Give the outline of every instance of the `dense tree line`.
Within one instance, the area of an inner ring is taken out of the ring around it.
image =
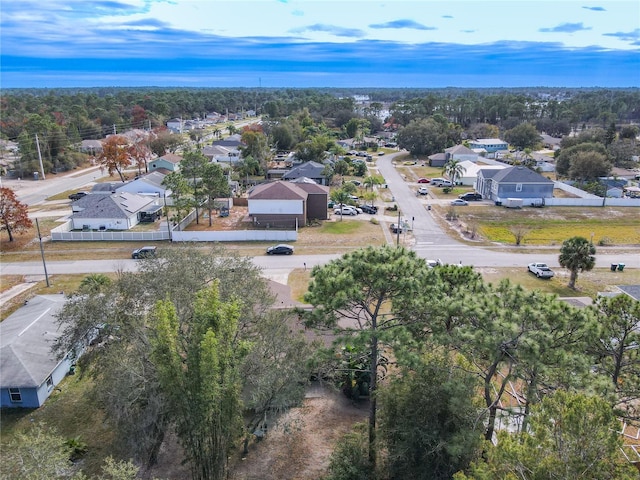
[[[598,126],[608,133],[603,139],[608,149],[607,161],[618,166],[639,152],[635,136],[616,126],[640,121],[640,92],[636,89],[477,89],[389,90],[375,89],[369,92],[358,89],[223,89],[97,88],[99,89],[15,90],[3,91],[0,101],[0,137],[18,142],[20,149],[18,167],[20,177],[40,169],[40,157],[45,172],[64,171],[75,167],[87,158],[76,150],[81,140],[96,139],[134,129],[154,130],[157,136],[145,146],[157,156],[176,149],[161,132],[169,118],[204,118],[209,112],[238,113],[254,110],[263,120],[264,141],[256,136],[252,139],[268,148],[297,151],[301,159],[321,161],[324,154],[317,149],[331,150],[332,139],[353,137],[365,147],[364,139],[382,128],[383,121],[387,120],[399,130],[400,145],[415,155],[430,155],[468,138],[488,138],[502,136],[521,149],[537,147],[538,133],[561,136],[586,126]],[[251,154],[252,159],[265,170],[264,147]],[[371,101],[364,106],[358,105],[353,96],[356,92],[368,95]],[[192,132],[192,139],[199,144],[198,132]],[[387,119],[381,114],[388,110]]]
[[[307,325],[332,331],[339,338],[328,358],[343,358],[334,368],[341,380],[350,368],[367,375],[345,376],[348,384],[360,382],[369,396],[370,414],[366,430],[356,430],[339,442],[331,461],[330,480],[414,478],[434,479],[551,478],[632,479],[638,472],[620,453],[621,437],[616,428],[616,416],[638,420],[639,362],[634,350],[639,334],[629,329],[639,321],[640,303],[625,295],[600,299],[591,307],[580,310],[550,295],[528,291],[506,280],[496,285],[487,284],[470,267],[446,266],[430,268],[412,252],[392,247],[368,248],[314,268],[306,300],[315,306],[307,315]],[[623,379],[616,376],[618,368],[625,372]]]

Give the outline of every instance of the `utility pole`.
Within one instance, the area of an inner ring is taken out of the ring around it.
[[[42,178],[42,180],[45,180],[45,176],[42,159],[41,153],[38,136],[39,135],[35,134],[35,138],[37,149]]]
[[[47,287],[50,287],[50,285],[47,271],[44,253],[43,246],[42,238],[41,235],[37,216],[36,219],[36,223],[38,236],[39,240],[41,255],[43,263],[46,282]]]
[[[396,246],[399,246],[399,242],[401,227],[400,219],[401,217],[401,212],[399,208],[398,210],[398,220],[396,226],[396,236],[397,234],[396,242]]]

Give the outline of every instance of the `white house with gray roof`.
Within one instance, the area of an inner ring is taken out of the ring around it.
[[[70,217],[72,224],[72,229],[77,230],[128,230],[139,223],[141,212],[149,210],[152,206],[160,204],[161,200],[151,196],[125,192],[120,192],[110,195],[88,195],[72,203],[74,213]]]
[[[56,315],[62,308],[66,300],[63,294],[39,295],[31,299],[22,307],[0,323],[0,407],[38,408],[44,403],[58,383],[64,379],[75,359],[67,356],[59,360],[52,351],[52,344],[62,333],[57,323]]]

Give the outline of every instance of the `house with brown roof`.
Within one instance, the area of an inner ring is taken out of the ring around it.
[[[324,220],[328,219],[328,211],[327,206],[329,198],[329,194],[330,190],[328,186],[318,184],[312,179],[305,177],[301,177],[289,182],[296,185],[308,193],[307,202],[307,221],[316,220]]]
[[[263,226],[267,228],[295,228],[306,225],[308,221],[314,218],[321,218],[326,219],[327,212],[328,186],[322,194],[320,187],[324,186],[308,183],[295,183],[279,180],[274,182],[264,183],[253,187],[248,194],[248,213],[255,225]],[[320,212],[320,201],[324,211]],[[309,205],[311,195],[311,208]]]

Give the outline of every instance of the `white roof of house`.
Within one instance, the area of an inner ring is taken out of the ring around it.
[[[478,171],[482,169],[489,169],[500,170],[508,167],[508,165],[483,165],[479,164],[466,160],[459,162],[459,165],[463,167],[465,170],[462,176],[465,177],[472,177],[477,176]]]
[[[485,145],[504,144],[508,143],[503,140],[496,138],[487,138],[485,139],[477,139],[471,142],[472,143]]]
[[[6,319],[0,323],[0,388],[12,387],[16,388],[37,387],[43,383],[60,362],[51,350],[53,343],[61,334],[55,315],[61,310],[66,300],[63,294],[38,295],[27,302],[19,309]]]

